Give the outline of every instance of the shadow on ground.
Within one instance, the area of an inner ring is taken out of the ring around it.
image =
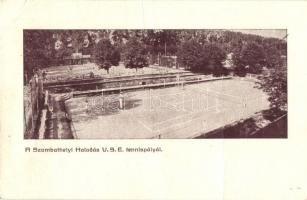
[[[120,113],[121,110],[128,110],[133,109],[141,105],[142,100],[140,99],[127,99],[124,101],[123,108],[124,109],[120,109],[119,101],[109,101],[104,102],[104,105],[99,104],[91,106],[85,111],[85,115],[79,116],[73,116],[73,120],[76,122],[81,121],[87,121],[91,120],[96,119],[101,116],[115,115]]]
[[[212,131],[205,133],[200,136],[196,137],[197,139],[206,138],[210,139],[211,138],[287,138],[287,115],[285,111],[269,109],[261,112],[254,116],[244,120],[239,121]],[[260,127],[259,124],[265,120],[269,121],[267,125]]]

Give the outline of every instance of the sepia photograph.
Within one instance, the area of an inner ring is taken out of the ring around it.
[[[23,29],[23,76],[24,139],[199,139],[222,138],[287,138],[287,29],[281,29],[94,29],[90,30],[74,29]]]
[[[0,199],[83,199],[172,200],[183,199],[226,200],[302,200],[307,198],[307,160],[303,152],[307,152],[306,94],[305,89],[307,77],[306,57],[307,27],[301,24],[307,17],[307,1],[197,1],[146,1],[142,0],[92,1],[84,0],[74,1],[34,0],[0,1],[0,61],[1,65],[0,112]]]

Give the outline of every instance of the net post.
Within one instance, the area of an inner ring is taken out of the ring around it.
[[[185,111],[185,97],[183,92],[182,95],[182,111]]]
[[[202,130],[205,131],[207,130],[207,121],[205,120],[200,121],[202,122]]]
[[[206,110],[208,110],[209,106],[209,94],[208,87],[206,87]]]
[[[184,80],[183,82],[182,80],[181,85],[182,90],[184,90]]]
[[[104,109],[104,90],[102,88],[101,93],[101,99],[102,109]]]
[[[191,102],[192,100],[192,112],[194,112],[194,98],[192,98]]]
[[[215,101],[216,105],[215,108],[217,114],[220,110],[219,109],[219,101],[217,93],[215,96]]]
[[[149,108],[151,112],[152,110],[152,90],[150,87],[149,92]]]

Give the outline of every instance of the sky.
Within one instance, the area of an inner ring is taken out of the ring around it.
[[[249,34],[253,34],[262,36],[266,37],[270,37],[282,39],[287,34],[287,30],[285,29],[232,29],[232,31],[240,32]]]

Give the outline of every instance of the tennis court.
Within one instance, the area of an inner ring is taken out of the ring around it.
[[[74,98],[67,101],[66,105],[68,112],[72,118],[72,124],[78,138],[83,139],[119,139],[142,138],[168,138],[172,139],[183,138],[192,138],[198,135],[226,125],[238,120],[247,118],[257,112],[269,108],[269,103],[265,94],[259,89],[255,88],[255,82],[236,79],[231,79],[227,80],[215,81],[188,85],[168,88],[150,89],[139,91],[128,92],[121,94]],[[122,108],[120,110],[119,99],[122,99]]]

